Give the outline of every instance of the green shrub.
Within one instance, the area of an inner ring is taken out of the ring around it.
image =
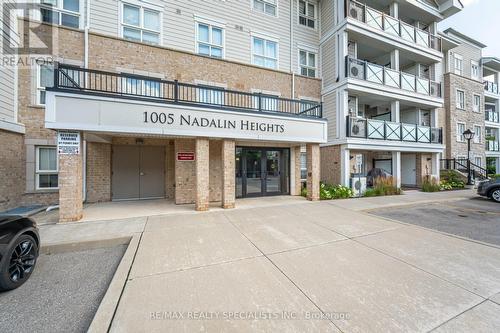
[[[307,189],[305,186],[301,188],[301,190],[300,195],[304,197],[307,197]]]
[[[461,180],[452,181],[444,179],[440,181],[440,184],[442,189],[445,190],[458,189],[462,189],[465,187],[465,183]]]
[[[458,172],[459,171],[453,170],[448,170],[441,173],[441,179],[449,183],[458,183],[462,182],[463,184],[463,178],[465,177]]]
[[[391,195],[398,195],[402,193],[401,189],[400,189],[393,185],[393,177],[378,177],[374,179],[374,187],[367,189],[364,195],[366,197],[382,196]]]
[[[350,188],[340,185],[332,185],[321,183],[320,188],[320,199],[322,200],[341,199],[349,198],[353,196],[353,192]]]
[[[430,179],[425,179],[422,184],[422,191],[425,192],[437,192],[441,190],[442,188],[440,183],[439,183],[434,179],[428,180]]]

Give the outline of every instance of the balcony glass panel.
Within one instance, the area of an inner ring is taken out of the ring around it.
[[[385,16],[384,27],[384,31],[394,35],[399,36],[399,20],[396,19],[390,16]]]
[[[415,91],[416,86],[415,83],[415,77],[414,75],[402,72],[401,75],[401,88],[407,90],[411,91]]]
[[[488,110],[488,108],[485,112],[485,119],[486,121],[495,122],[499,122],[499,113],[494,111],[495,110]]]
[[[429,47],[429,33],[425,31],[418,29],[416,29],[416,43],[423,46]]]
[[[368,7],[366,7],[366,22],[368,25],[377,29],[382,29],[383,31],[383,15],[382,13]]]
[[[418,142],[428,143],[431,142],[431,128],[426,126],[417,126],[417,138]]]
[[[417,92],[423,94],[429,95],[429,80],[420,78],[417,77],[416,81],[417,87]]]
[[[384,139],[385,135],[384,134],[384,129],[385,123],[384,121],[374,120],[367,120],[368,138],[373,139]]]
[[[386,122],[386,139],[389,140],[401,140],[401,124],[399,123]]]
[[[383,66],[367,63],[366,68],[366,80],[372,82],[382,84],[384,83],[383,77],[383,73],[384,69]]]
[[[400,88],[400,72],[387,68],[385,68],[385,84],[392,87]]]
[[[415,27],[401,21],[401,26],[400,24],[401,30],[401,37],[406,40],[408,41],[415,42]]]
[[[498,94],[499,93],[498,84],[489,81],[485,81],[484,83],[485,87],[485,90],[489,92],[494,94]]]
[[[416,126],[411,124],[402,124],[402,140],[404,141],[408,141],[413,142],[417,141],[416,138]]]

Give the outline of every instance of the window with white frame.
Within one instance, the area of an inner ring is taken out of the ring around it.
[[[463,73],[463,58],[462,56],[458,54],[454,54],[454,73],[458,75],[462,75]]]
[[[277,42],[256,37],[252,37],[253,39],[253,46],[252,63],[259,66],[268,68],[277,69],[278,65],[278,44]]]
[[[277,12],[277,0],[253,0],[253,8],[258,11],[271,15],[276,16]]]
[[[80,0],[40,0],[40,7],[41,21],[43,22],[60,25],[73,28],[80,28]]]
[[[300,71],[301,75],[312,77],[316,77],[317,71],[316,53],[311,52],[304,50],[299,50],[299,59]]]
[[[41,146],[36,148],[36,189],[58,189],[58,167],[57,152],[56,147],[51,147]]]
[[[463,133],[464,133],[465,129],[465,123],[457,123],[456,130],[456,140],[459,142],[464,142],[465,140]]]
[[[474,162],[475,165],[479,167],[482,167],[482,158],[480,157],[475,157]]]
[[[148,97],[157,97],[157,98],[161,97],[161,91],[160,87],[161,85],[159,81],[145,80],[134,78],[126,78],[125,85],[123,93],[133,95],[138,95]]]
[[[473,142],[476,143],[481,143],[482,141],[482,127],[479,125],[474,125],[473,128],[474,133]]]
[[[160,32],[161,28],[160,19],[160,12],[141,6],[134,5],[126,3],[123,3],[122,12],[122,32],[123,38],[130,40],[143,42],[153,44],[160,44]]]
[[[201,23],[197,23],[197,53],[199,54],[208,56],[216,58],[223,58],[223,30],[219,27],[214,26],[207,24]]]
[[[465,92],[460,90],[457,90],[456,95],[456,108],[463,110],[465,110]]]
[[[54,69],[53,65],[47,64],[42,64],[38,66],[37,75],[37,99],[36,104],[45,105],[46,99],[46,87],[53,87],[54,83]]]
[[[303,180],[307,179],[307,157],[306,153],[302,152],[300,158],[300,163],[301,179]]]
[[[302,25],[312,28],[316,28],[316,6],[312,3],[308,1],[300,0],[299,1],[299,24]]]
[[[472,59],[471,64],[471,78],[476,80],[479,79],[479,65],[477,61],[473,61]]]
[[[476,112],[480,112],[481,100],[481,96],[479,95],[474,94],[473,97],[473,111]]]
[[[203,103],[210,104],[223,105],[224,103],[224,89],[222,88],[209,86],[205,86],[201,85],[197,90],[197,101]]]

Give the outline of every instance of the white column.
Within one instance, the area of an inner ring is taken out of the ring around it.
[[[398,49],[396,49],[391,51],[391,69],[398,71],[400,70],[400,54]]]
[[[397,151],[398,152],[392,152],[392,170],[394,185],[398,188],[402,187],[401,186],[401,152]]]
[[[345,30],[341,30],[338,35],[340,48],[339,46],[339,48],[337,66],[337,73],[340,80],[341,80],[346,77],[346,58],[348,54],[348,34]]]
[[[438,118],[439,120],[438,114],[438,110],[440,110],[436,108],[431,110],[431,127],[439,127],[439,123]]]
[[[396,2],[392,2],[394,3],[391,3],[389,8],[390,16],[393,16],[395,18],[399,18],[399,4]]]
[[[432,155],[432,159],[431,164],[432,162],[431,170],[431,174],[434,179],[439,182],[440,178],[440,163],[441,153],[433,153]]]
[[[349,187],[350,185],[350,150],[343,147],[341,149],[341,185],[343,185]]]
[[[394,122],[400,122],[400,102],[397,100],[391,102],[391,121]]]
[[[338,135],[342,138],[346,138],[346,116],[349,115],[349,96],[347,90],[338,91],[336,107],[337,107],[337,115],[338,119],[337,124],[337,131]]]

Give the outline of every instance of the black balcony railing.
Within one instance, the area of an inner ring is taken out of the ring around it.
[[[345,0],[345,5],[346,11],[345,16],[349,17],[364,23],[371,27],[392,35],[398,36],[404,40],[426,47],[442,52],[442,40],[440,37],[418,28],[401,20],[395,18],[386,13],[379,11],[364,4],[353,0]]]
[[[346,129],[347,137],[372,139],[400,141],[408,142],[431,143],[442,144],[442,129],[412,124],[400,123],[371,119],[358,118],[347,116],[346,121]]]
[[[88,94],[165,103],[241,111],[261,112],[300,117],[322,118],[322,103],[283,98],[259,93],[250,93],[224,89],[216,87],[182,83],[176,80],[170,81],[149,77],[128,74],[108,72],[97,70],[72,67],[60,64],[55,66],[54,73],[54,87],[47,89],[83,94]]]
[[[439,98],[442,96],[441,91],[441,84],[437,82],[422,78],[406,72],[398,71],[379,65],[347,56],[346,59],[346,71],[347,77],[364,80],[370,82],[408,91]]]

